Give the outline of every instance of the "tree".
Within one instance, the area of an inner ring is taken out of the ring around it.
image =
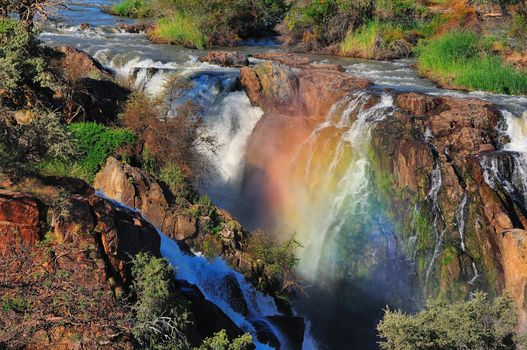
[[[71,136],[60,122],[59,118],[54,113],[45,113],[41,116],[37,117],[26,125],[18,125],[10,126],[5,118],[0,121],[0,172],[12,179],[17,179],[22,176],[34,173],[40,163],[45,159],[52,158],[65,159],[76,154],[75,148]]]
[[[497,350],[502,349],[525,349],[526,344],[524,339],[514,333],[518,318],[513,300],[507,294],[490,301],[485,293],[476,292],[469,301],[446,304],[429,304],[425,310],[413,315],[407,315],[400,311],[385,310],[384,317],[377,327],[381,340],[379,344],[382,349],[389,350],[479,349]]]

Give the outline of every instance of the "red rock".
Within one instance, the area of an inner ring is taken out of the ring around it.
[[[206,62],[212,64],[219,65],[223,67],[240,67],[247,66],[249,63],[247,56],[231,51],[211,51],[204,55],[199,57],[198,60],[200,62]]]
[[[37,199],[28,195],[18,193],[4,190],[0,190],[0,253],[5,253],[9,246],[15,247],[21,244],[29,246],[34,245],[41,237],[41,214]]]

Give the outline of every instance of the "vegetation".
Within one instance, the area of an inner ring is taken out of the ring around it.
[[[230,341],[225,330],[223,330],[210,337],[205,339],[199,348],[195,348],[194,350],[247,350],[254,349],[253,340],[250,334],[245,334],[241,336]]]
[[[255,0],[251,1],[237,0],[194,0],[190,1],[180,0],[169,1],[163,0],[125,0],[112,8],[113,12],[120,15],[134,17],[152,16],[158,19],[156,27],[149,35],[153,40],[158,41],[177,44],[200,49],[210,45],[233,45],[243,38],[251,36],[273,28],[282,18],[287,6],[284,0]]]
[[[383,320],[379,323],[378,328],[381,339],[380,345],[382,349],[391,350],[458,349],[515,349],[525,345],[525,340],[515,333],[517,316],[514,303],[509,296],[503,296],[491,301],[483,292],[476,292],[470,301],[449,304],[429,304],[427,309],[414,315],[408,315],[398,311],[386,310]]]
[[[455,31],[448,33],[441,37],[434,39],[419,47],[418,52],[418,70],[423,74],[437,80],[444,85],[459,88],[475,89],[507,94],[527,94],[527,75],[504,63],[501,58],[493,54],[490,46],[493,42],[483,38],[470,31],[459,32]]]
[[[275,242],[271,235],[262,231],[256,231],[250,235],[247,247],[247,253],[256,260],[260,260],[263,265],[265,270],[269,276],[280,283],[282,292],[287,292],[296,289],[300,286],[295,276],[294,268],[300,263],[295,251],[302,245],[293,237],[279,244]]]
[[[51,77],[47,70],[48,68],[45,50],[41,48],[37,39],[20,21],[10,18],[0,18],[0,103],[5,106],[12,106],[23,105],[33,100],[32,94],[41,90],[49,85]]]
[[[140,253],[133,258],[132,265],[133,287],[137,300],[133,306],[135,317],[132,333],[142,346],[154,349],[188,349],[189,345],[185,335],[192,322],[186,305],[183,301],[176,298],[171,282],[174,271],[170,265],[165,259],[157,258],[145,253]]]
[[[91,184],[96,174],[109,156],[114,155],[116,151],[122,147],[129,145],[133,145],[135,141],[135,135],[130,131],[125,129],[113,128],[92,122],[83,122],[81,123],[74,123],[68,126],[69,133],[75,142],[75,153],[77,156],[75,160],[56,157],[48,157],[47,161],[41,164],[42,172],[47,175],[68,176],[81,178]]]
[[[50,158],[64,160],[76,154],[72,136],[54,113],[46,113],[24,125],[19,125],[9,126],[6,119],[0,121],[0,162],[0,173],[1,173],[13,179],[32,174],[36,172],[40,163],[44,160]]]

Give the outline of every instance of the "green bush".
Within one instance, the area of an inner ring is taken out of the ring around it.
[[[292,237],[280,244],[276,243],[271,235],[262,231],[256,231],[250,235],[247,247],[247,253],[256,260],[261,260],[264,267],[269,276],[281,283],[282,291],[286,291],[296,287],[296,282],[294,272],[295,267],[299,264],[299,259],[296,255],[297,248],[302,247],[300,243]]]
[[[51,78],[48,69],[47,61],[44,54],[44,50],[41,46],[35,35],[18,20],[9,18],[0,18],[0,99],[3,103],[24,104],[28,103],[27,98],[28,92],[38,90],[51,84]]]
[[[398,311],[386,310],[384,317],[377,327],[381,340],[379,344],[382,349],[390,350],[478,349],[521,349],[520,345],[525,347],[525,339],[521,339],[515,333],[517,314],[513,300],[507,296],[502,296],[491,302],[484,293],[477,292],[470,301],[448,304],[429,304],[425,310],[413,315],[408,315]]]
[[[254,349],[253,339],[252,339],[251,335],[247,333],[241,336],[230,341],[225,330],[220,330],[222,331],[216,333],[213,337],[206,338],[203,342],[200,347],[193,349],[196,350],[245,350]]]
[[[181,201],[186,199],[190,196],[191,192],[191,187],[189,183],[178,165],[170,163],[160,168],[159,179],[164,182],[177,200]]]
[[[525,39],[527,35],[527,19],[523,16],[519,14],[515,14],[512,18],[511,27],[510,32],[511,36],[521,39]]]
[[[119,148],[126,145],[132,145],[135,141],[135,137],[133,133],[126,129],[116,129],[92,122],[72,123],[68,128],[72,135],[76,140],[76,146],[82,158],[78,164],[83,168],[87,181],[91,182],[103,163],[111,155]]]
[[[133,291],[137,299],[132,308],[135,314],[135,318],[132,330],[134,336],[143,347],[154,349],[189,349],[185,333],[192,324],[186,303],[176,298],[171,282],[174,271],[168,262],[162,258],[157,258],[145,253],[140,253],[134,257],[132,261]]]
[[[438,81],[442,84],[456,88],[463,88],[488,91],[497,93],[512,94],[527,94],[527,75],[511,66],[503,62],[501,58],[492,54],[490,48],[490,41],[484,39],[472,32],[463,32],[450,32],[441,37],[429,41],[418,48],[418,68],[420,73]]]

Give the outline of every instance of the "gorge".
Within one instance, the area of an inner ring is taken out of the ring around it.
[[[182,288],[191,294],[196,286],[215,314],[231,326],[254,335],[256,348],[349,349],[377,349],[376,326],[386,306],[411,312],[421,309],[428,299],[447,301],[463,300],[479,289],[494,297],[508,291],[520,313],[520,332],[527,331],[527,97],[443,89],[417,75],[411,59],[381,62],[329,56],[287,54],[272,40],[253,41],[247,46],[237,47],[236,60],[218,61],[225,52],[195,50],[150,43],[143,32],[129,33],[119,25],[136,23],[101,12],[98,6],[111,4],[105,0],[71,4],[57,24],[45,24],[39,37],[49,46],[70,46],[90,54],[119,80],[135,89],[163,99],[167,118],[175,117],[177,108],[189,100],[200,106],[207,130],[219,142],[216,151],[200,150],[213,167],[198,188],[219,207],[224,223],[239,221],[243,227],[222,228],[219,234],[219,259],[209,262],[201,256],[200,218],[173,212],[158,186],[149,176],[110,157],[92,185],[100,193],[83,193],[89,204],[100,203],[137,224],[146,225],[159,242],[150,249],[167,258],[177,271],[177,278],[195,286]],[[269,231],[281,242],[293,237],[300,243],[298,271],[304,290],[291,300],[292,310],[285,311],[277,300],[255,289],[251,282],[264,280],[256,262],[249,261],[236,245],[244,240],[247,229]]]

